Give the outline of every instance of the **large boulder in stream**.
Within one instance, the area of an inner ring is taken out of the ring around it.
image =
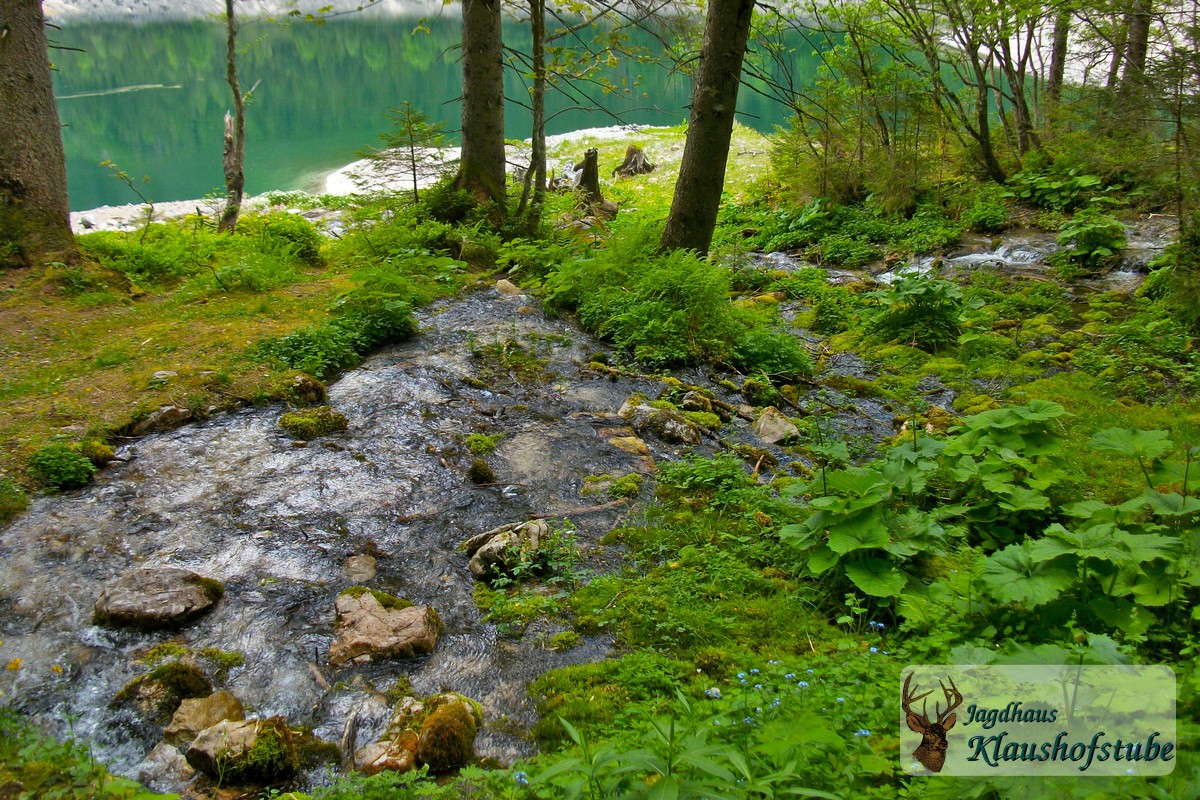
[[[432,773],[443,772],[465,766],[474,756],[474,741],[483,721],[482,710],[478,703],[457,693],[447,692],[419,700],[413,697],[403,698],[398,704],[384,736],[378,741],[358,749],[354,756],[355,767],[368,776],[387,770],[401,772],[409,771],[427,765]]]
[[[288,780],[300,770],[302,761],[298,746],[298,737],[279,716],[262,720],[223,721],[200,732],[193,741],[186,753],[186,760],[191,767],[225,784],[256,783],[268,783]]]
[[[485,580],[502,575],[512,575],[519,564],[532,562],[543,541],[551,535],[549,525],[541,520],[531,520],[524,522],[507,524],[477,535],[460,544],[458,549],[470,557],[469,569],[476,578]]]
[[[433,652],[443,628],[442,620],[432,607],[416,605],[385,593],[356,586],[341,592],[335,602],[337,621],[337,637],[330,647],[330,663],[337,668],[351,662],[361,663],[383,659],[407,658]]]
[[[137,569],[126,572],[106,584],[94,608],[93,623],[107,627],[129,627],[146,630],[177,627],[207,612],[223,596],[224,588],[220,582],[181,568],[159,567]]]

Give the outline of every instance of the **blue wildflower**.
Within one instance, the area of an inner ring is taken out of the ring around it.
[[[814,669],[810,668],[806,670],[806,673],[811,675],[815,673]]]
[[[768,665],[773,666],[777,666],[781,663],[777,660],[769,660]]]
[[[752,668],[750,671],[750,674],[757,675],[760,671],[756,668]]]
[[[743,719],[743,723],[747,725],[749,725],[753,724],[754,720],[753,718],[748,716]]]
[[[521,786],[529,786],[529,779],[527,773],[524,771],[518,771],[512,775],[515,783]]]
[[[845,702],[845,698],[843,697],[837,697],[836,700],[837,703],[843,703]]]
[[[780,706],[782,701],[781,702],[780,698],[776,698],[770,703],[771,707],[778,707]]]
[[[807,688],[809,685],[807,681],[798,681],[798,686],[801,688]]]
[[[791,679],[795,678],[795,673],[791,672],[785,674],[784,678],[787,679]]]
[[[878,653],[879,651],[877,647],[873,646],[869,648],[869,652],[873,654]]]
[[[869,737],[872,733],[867,729],[860,729],[854,733],[854,736],[862,738]]]
[[[742,679],[746,678],[746,673],[744,672],[738,672],[737,674],[737,678]]]
[[[757,683],[753,685],[756,690],[761,690],[763,689],[763,685],[761,683]]]
[[[721,693],[719,689],[715,687],[704,690],[706,691],[703,693],[708,697],[714,699],[721,699]]]

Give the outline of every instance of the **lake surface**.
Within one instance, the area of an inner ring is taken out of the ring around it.
[[[320,26],[302,22],[284,27],[266,21],[243,25],[239,38],[245,49],[238,68],[244,90],[256,85],[247,114],[247,192],[255,194],[274,189],[315,189],[318,177],[357,158],[360,151],[378,143],[378,134],[390,127],[387,111],[407,101],[454,134],[459,124],[461,79],[457,48],[460,37],[459,11],[452,7],[433,19],[356,15]],[[59,44],[84,51],[53,50],[72,210],[139,202],[137,195],[99,162],[108,160],[133,177],[140,192],[155,201],[199,198],[222,191],[221,153],[224,115],[230,108],[229,90],[224,81],[224,27],[216,20],[87,21],[67,19],[56,36]],[[664,66],[624,59],[605,68],[602,76],[613,84],[638,87],[634,98],[590,89],[591,96],[549,96],[549,135],[624,122],[674,126],[686,120],[691,79]],[[529,97],[523,77],[513,68],[506,77],[506,137],[523,140],[530,136],[529,112],[511,99]],[[739,106],[743,122],[766,132],[785,122],[787,110],[744,88]],[[528,50],[528,26],[506,23],[506,45]],[[646,35],[641,43],[652,51],[662,48]]]

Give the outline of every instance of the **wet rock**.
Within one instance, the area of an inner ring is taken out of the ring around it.
[[[357,750],[355,754],[355,765],[358,771],[368,776],[374,775],[384,771],[407,772],[417,768],[417,756],[416,751],[419,745],[419,736],[411,731],[392,740],[381,741],[367,745]]]
[[[469,569],[476,578],[485,579],[505,574],[510,574],[519,563],[530,561],[539,548],[541,541],[550,534],[549,526],[542,519],[524,522],[506,524],[470,538],[461,544],[458,549],[470,557]]]
[[[693,390],[686,393],[683,397],[680,403],[680,407],[686,411],[695,411],[709,413],[713,413],[714,410],[712,402],[709,398],[699,392]]]
[[[349,581],[356,584],[366,583],[375,578],[377,567],[377,562],[375,558],[369,555],[356,555],[348,558],[344,563],[342,569],[343,576]]]
[[[501,295],[507,297],[516,297],[523,294],[522,290],[517,286],[506,279],[501,279],[496,282],[495,287],[496,291]]]
[[[335,603],[337,618],[337,637],[330,647],[330,663],[336,667],[352,662],[364,662],[382,659],[405,658],[432,652],[444,627],[436,610],[428,606],[386,607],[380,598],[389,596],[365,590],[360,592],[348,590],[339,595]]]
[[[194,413],[189,409],[172,405],[164,405],[135,424],[131,430],[133,436],[142,436],[152,432],[170,430],[192,419]]]
[[[629,422],[638,433],[644,436],[651,435],[666,443],[697,445],[702,442],[701,429],[676,410],[665,408],[657,408],[646,403],[643,395],[635,394],[623,404],[618,414]]]
[[[770,406],[763,411],[753,425],[753,430],[764,444],[779,444],[786,441],[793,440],[799,436],[799,431],[793,423],[774,406]]]
[[[160,725],[166,725],[185,699],[207,697],[213,690],[212,684],[200,669],[193,664],[174,661],[157,667],[149,673],[135,678],[127,684],[114,696],[111,706],[115,708],[130,708],[146,719]]]
[[[626,437],[615,437],[609,440],[609,443],[625,452],[635,455],[643,456],[649,454],[650,450],[647,444],[641,439],[635,436],[630,436]]]
[[[200,732],[223,721],[240,721],[245,719],[244,709],[240,701],[228,691],[220,690],[206,697],[183,700],[172,718],[171,722],[163,732],[164,742],[181,747],[194,740]]]
[[[295,735],[281,718],[274,717],[264,720],[223,721],[200,732],[186,752],[186,760],[191,767],[225,783],[266,782],[285,780],[299,772],[301,762]]]
[[[151,750],[137,767],[137,780],[155,792],[167,792],[192,779],[195,775],[195,771],[178,748],[165,742],[160,742]]]
[[[294,379],[291,386],[291,394],[293,399],[298,405],[309,406],[314,406],[322,404],[326,401],[327,397],[326,387],[317,379],[306,374],[299,374]]]
[[[181,568],[159,567],[139,569],[127,572],[106,584],[94,608],[93,623],[108,627],[132,627],[145,630],[159,629],[179,626],[207,612],[222,597],[224,589],[220,582]]]

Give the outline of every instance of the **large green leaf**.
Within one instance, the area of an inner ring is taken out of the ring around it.
[[[828,547],[837,554],[845,554],[859,549],[882,548],[890,542],[890,532],[883,520],[882,510],[878,506],[859,512],[828,527]]]
[[[1036,562],[1047,562],[1063,555],[1070,555],[1084,559],[1094,559],[1111,563],[1118,566],[1132,565],[1134,561],[1127,548],[1121,547],[1114,538],[1118,531],[1112,524],[1093,525],[1079,532],[1071,531],[1057,523],[1047,528],[1044,539],[1028,543],[1028,550]]]
[[[1139,459],[1151,460],[1162,456],[1173,448],[1173,444],[1168,438],[1168,432],[1160,430],[1145,431],[1133,429],[1111,428],[1096,433],[1088,445],[1094,449],[1110,452],[1114,452]]]
[[[1004,603],[1016,603],[1029,607],[1035,607],[1055,600],[1065,590],[1074,584],[1076,573],[1071,567],[1036,558],[1029,548],[1029,542],[1011,545],[987,557],[982,581],[998,601]]]
[[[1165,493],[1150,491],[1146,491],[1142,496],[1146,506],[1153,512],[1162,516],[1186,516],[1200,512],[1200,499],[1193,497],[1186,497],[1176,493]]]
[[[845,564],[846,574],[854,584],[866,594],[877,597],[894,597],[899,596],[908,580],[907,576],[899,570],[888,560],[877,558],[869,558]]]

